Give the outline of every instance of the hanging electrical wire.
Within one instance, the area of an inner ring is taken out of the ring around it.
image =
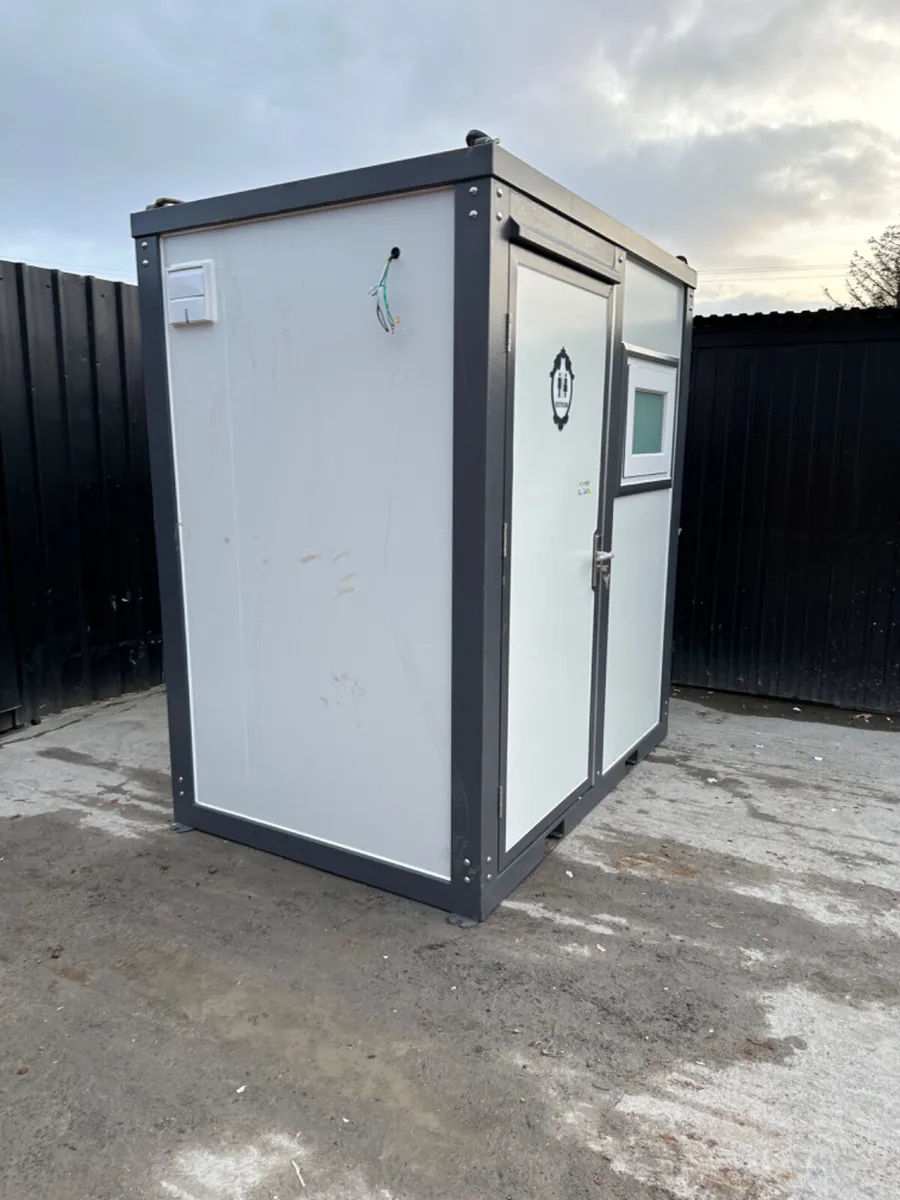
[[[397,321],[391,312],[388,296],[387,288],[389,272],[393,261],[400,257],[400,249],[395,246],[391,250],[378,283],[371,289],[369,294],[376,298],[376,315],[384,331],[391,334],[395,332]]]

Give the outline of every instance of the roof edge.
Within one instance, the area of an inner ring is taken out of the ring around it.
[[[697,283],[697,273],[681,260],[494,143],[480,143],[472,146],[206,198],[145,209],[131,215],[131,229],[134,239],[284,215],[290,213],[464,183],[475,178],[494,177],[577,224],[620,247],[630,255],[645,262],[694,289]]]

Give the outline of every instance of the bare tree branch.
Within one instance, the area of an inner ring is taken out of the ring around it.
[[[854,251],[848,270],[846,284],[848,293],[855,305],[862,307],[900,307],[900,224],[887,227],[880,236],[868,239],[869,255]]]

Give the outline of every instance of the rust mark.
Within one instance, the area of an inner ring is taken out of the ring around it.
[[[70,981],[81,984],[86,983],[89,977],[87,972],[80,968],[68,965],[60,969],[60,975]]]
[[[734,1200],[760,1200],[763,1194],[761,1190],[764,1182],[742,1169],[724,1166],[710,1172],[704,1172],[701,1178],[709,1190],[707,1194],[711,1196],[728,1197]]]
[[[664,852],[636,852],[636,853],[624,855],[616,859],[614,864],[617,870],[628,871],[646,871],[650,870],[659,873],[682,878],[694,878],[697,874],[697,870],[679,862]]]

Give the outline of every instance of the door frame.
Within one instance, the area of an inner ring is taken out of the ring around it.
[[[510,575],[512,535],[512,494],[518,277],[520,265],[602,296],[607,300],[605,373],[601,419],[601,451],[598,469],[594,548],[608,551],[611,537],[611,494],[608,477],[610,464],[610,412],[616,352],[614,337],[621,323],[617,283],[584,266],[581,257],[564,255],[554,245],[552,257],[539,252],[537,243],[519,244],[511,240],[507,246],[508,262],[506,386],[503,485],[502,620],[500,678],[499,763],[501,798],[498,825],[497,861],[501,871],[538,838],[551,836],[568,810],[590,790],[602,770],[602,745],[607,605],[600,602],[607,590],[599,580],[594,590],[591,699],[588,718],[588,773],[583,781],[511,847],[506,847],[507,808],[506,797],[507,786]]]

